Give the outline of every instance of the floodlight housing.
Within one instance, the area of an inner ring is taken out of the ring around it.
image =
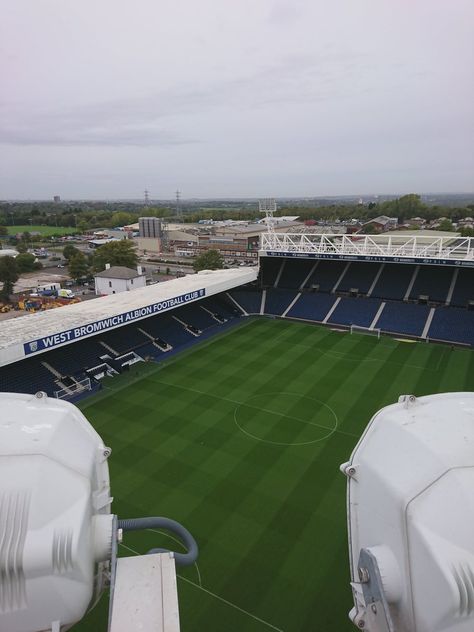
[[[105,586],[110,586],[109,632],[128,632],[133,629],[155,632],[179,632],[179,616],[175,564],[182,566],[193,564],[198,556],[198,545],[187,529],[175,521],[165,517],[146,517],[120,520],[112,513],[107,460],[111,452],[84,416],[74,405],[59,399],[51,399],[41,392],[34,395],[0,393],[0,632],[64,632],[77,623],[97,600]],[[124,532],[163,528],[181,539],[186,552],[155,548],[143,555],[117,558],[117,548]]]
[[[0,393],[0,629],[10,632],[29,632],[33,630],[65,630],[82,618],[95,596],[100,594],[105,578],[106,566],[103,562],[110,559],[113,517],[110,513],[110,490],[107,460],[110,450],[76,407],[66,402],[49,398],[43,393],[32,395]]]
[[[350,565],[354,605],[349,616],[358,628],[372,632],[466,632],[474,630],[474,393],[450,393],[421,397],[401,396],[398,403],[384,408],[373,417],[348,461],[340,469],[348,476],[347,501]]]

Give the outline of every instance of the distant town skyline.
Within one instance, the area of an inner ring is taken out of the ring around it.
[[[474,190],[474,111],[472,24],[474,9],[471,0],[401,0],[339,0],[333,4],[318,0],[208,0],[157,3],[153,0],[142,0],[138,5],[120,0],[72,4],[56,0],[28,0],[5,7],[0,26],[2,93],[0,97],[0,199],[109,199],[141,200],[147,188],[151,199],[171,200],[178,186],[184,198],[333,197],[417,193],[467,193]]]

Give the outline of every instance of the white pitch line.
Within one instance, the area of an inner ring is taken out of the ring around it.
[[[395,362],[387,359],[379,358],[356,356],[348,352],[335,350],[331,349],[327,350],[322,350],[318,349],[317,345],[307,345],[303,343],[295,343],[282,339],[281,342],[289,344],[293,347],[300,347],[315,351],[323,355],[328,355],[344,361],[359,362],[380,362],[397,366],[413,368],[419,370],[435,372],[439,369],[436,368],[432,368],[406,363]],[[383,345],[382,343],[378,343],[380,346],[391,347],[391,345]]]
[[[249,612],[237,605],[225,599],[219,595],[201,586],[182,576],[178,575],[178,578],[196,587],[212,596],[217,599],[241,612],[261,623],[273,630],[277,632],[285,632],[281,629],[255,615]]]
[[[266,626],[278,632],[284,632],[282,629],[277,627],[255,615],[235,604],[227,600],[219,595],[188,579],[178,574],[177,575],[178,578],[196,587],[233,608],[243,613]],[[138,556],[141,555],[139,552],[124,544],[120,542],[120,546],[121,546],[134,554]]]
[[[240,406],[236,406],[233,413],[234,423],[241,432],[252,439],[265,443],[283,446],[304,446],[316,443],[324,440],[330,437],[337,429],[339,421],[337,416],[333,409],[327,404],[316,399],[296,393],[281,391],[277,393],[275,392],[261,393],[251,396],[242,406],[246,406],[254,409],[288,418],[323,429],[330,431],[322,437],[308,441],[294,442],[278,442],[256,436],[243,428],[238,422],[237,417],[237,413],[240,408]],[[276,395],[290,395],[318,402],[327,408],[332,414],[336,423],[332,429],[328,428],[316,423],[274,411],[247,404],[249,400],[263,395],[269,396]]]
[[[177,538],[173,536],[165,531],[163,531],[151,528],[148,528],[147,531],[153,532],[167,537],[171,539],[179,545],[186,550],[186,548],[182,542]],[[199,585],[202,586],[201,574],[198,566],[197,562],[193,562],[196,569],[198,577]]]
[[[328,428],[316,423],[294,417],[281,413],[258,407],[239,401],[217,395],[212,393],[206,392],[186,386],[177,384],[173,384],[160,380],[155,380],[153,381],[166,386],[173,387],[203,395],[204,395],[240,406],[245,405],[251,408],[265,412],[271,413],[282,416],[319,427],[325,430],[332,430]],[[333,432],[336,432],[359,439],[361,436],[343,431],[338,428]],[[309,397],[302,394],[295,394],[301,397]]]

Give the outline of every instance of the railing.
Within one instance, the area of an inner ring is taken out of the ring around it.
[[[434,262],[464,265],[474,268],[474,238],[450,236],[440,236],[406,235],[400,234],[366,235],[316,234],[262,233],[260,241],[260,254],[270,256],[290,256],[314,258],[351,258],[365,260],[381,260],[414,259],[420,262],[430,263]]]

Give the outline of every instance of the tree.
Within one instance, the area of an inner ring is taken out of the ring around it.
[[[79,250],[76,254],[69,259],[68,267],[70,276],[74,279],[77,280],[84,277],[87,277],[89,273],[89,266],[86,258]]]
[[[111,216],[110,223],[111,227],[120,227],[126,225],[134,224],[137,220],[137,216],[129,213],[123,212],[116,212]]]
[[[3,282],[3,287],[0,293],[0,297],[7,301],[9,300],[10,294],[12,294],[14,286],[19,277],[17,264],[15,258],[9,256],[0,257],[0,281]]]
[[[196,273],[201,270],[209,270],[222,269],[224,264],[223,258],[219,251],[214,249],[212,249],[205,252],[198,257],[196,259],[193,264],[193,267]]]
[[[70,259],[80,253],[80,251],[74,245],[70,244],[66,244],[62,252],[64,258],[69,261]]]
[[[426,208],[424,203],[421,201],[421,197],[417,194],[412,193],[403,196],[398,199],[398,203],[399,211],[403,214],[410,214],[414,215],[418,214]]]
[[[131,268],[136,268],[138,260],[135,245],[131,240],[124,239],[119,241],[110,242],[99,247],[94,254],[93,261],[93,266],[96,271],[100,271],[104,270],[107,263],[113,266],[123,266]]]
[[[442,231],[453,231],[454,229],[453,225],[451,221],[447,219],[443,219],[437,228],[437,230]]]
[[[16,262],[19,273],[29,272],[33,271],[38,268],[35,263],[36,257],[33,255],[27,252],[19,254],[16,258]]]

